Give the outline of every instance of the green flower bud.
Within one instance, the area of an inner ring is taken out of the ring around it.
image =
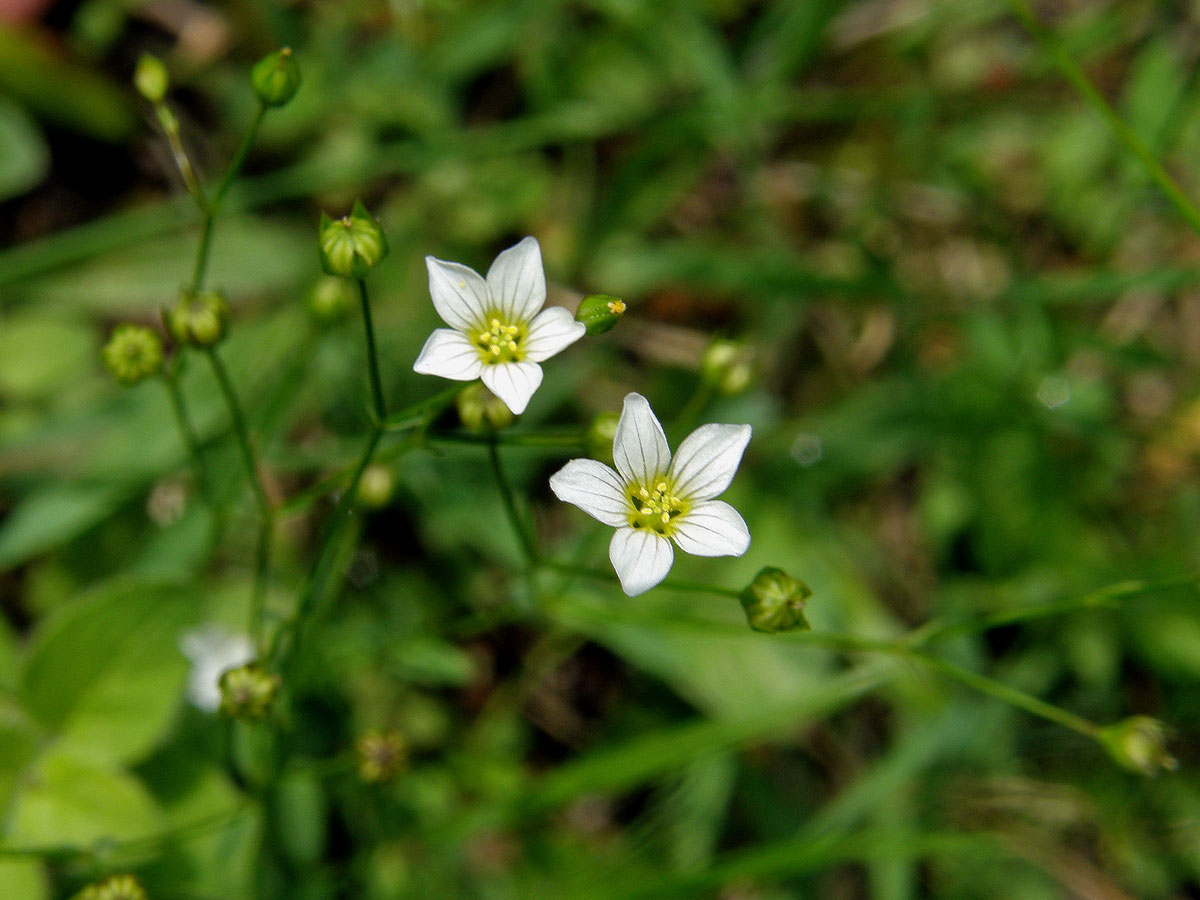
[[[722,394],[737,394],[746,389],[753,378],[755,370],[755,361],[753,351],[746,345],[726,340],[715,340],[706,349],[701,359],[701,372],[704,379]]]
[[[587,334],[591,336],[599,335],[611,330],[626,311],[626,304],[620,299],[605,294],[594,294],[586,297],[582,300],[575,316],[575,320],[585,325]]]
[[[382,783],[390,781],[401,771],[407,761],[407,749],[402,735],[394,730],[386,732],[373,731],[363,734],[356,745],[359,762],[359,773],[363,780],[372,783]]]
[[[229,306],[223,295],[217,292],[205,292],[195,293],[185,290],[177,304],[165,314],[165,324],[169,333],[180,345],[202,347],[213,346],[222,340],[226,333],[231,314]]]
[[[358,301],[357,291],[353,285],[345,279],[331,276],[320,276],[313,286],[308,296],[308,308],[316,320],[323,324],[333,324],[347,317]]]
[[[357,500],[363,506],[376,509],[386,506],[394,492],[396,484],[395,473],[389,465],[382,463],[373,463],[364,470],[358,484],[357,491]]]
[[[351,214],[335,221],[323,212],[320,220],[319,241],[320,257],[323,270],[328,274],[348,278],[361,279],[388,254],[388,247],[385,234],[380,224],[366,209],[360,201],[356,201]]]
[[[164,356],[163,341],[156,332],[145,326],[127,323],[117,326],[100,352],[102,363],[119,383],[130,386],[160,373],[163,366]]]
[[[285,47],[280,50],[268,55],[254,65],[251,71],[251,80],[254,92],[264,107],[276,107],[286,105],[297,92],[301,82],[300,71],[290,48]]]
[[[1177,768],[1179,762],[1165,749],[1169,731],[1162,722],[1146,716],[1135,716],[1101,729],[1099,739],[1111,757],[1120,765],[1128,770],[1146,776],[1154,776],[1165,770],[1169,771]]]
[[[750,627],[754,630],[769,633],[797,630],[809,630],[810,626],[803,613],[805,602],[812,592],[804,583],[786,574],[783,570],[773,567],[767,567],[762,569],[742,593],[740,598]]]
[[[467,430],[481,434],[502,430],[512,424],[514,416],[508,406],[482,384],[476,383],[461,391],[454,400],[461,422]]]
[[[585,446],[590,457],[599,461],[611,463],[613,459],[613,448],[619,417],[615,412],[604,412],[595,417],[585,433]]]
[[[163,62],[153,55],[143,53],[137,62],[133,78],[135,87],[146,100],[154,104],[159,104],[164,100],[169,84],[168,72]]]
[[[132,875],[122,874],[109,877],[103,880],[89,885],[76,895],[76,900],[148,900],[148,895],[137,880]]]
[[[250,663],[225,671],[219,680],[221,696],[221,712],[229,717],[244,721],[253,721],[263,718],[270,709],[281,683],[280,677],[276,674],[268,672],[257,663]]]

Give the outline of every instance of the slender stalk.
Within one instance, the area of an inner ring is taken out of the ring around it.
[[[244,163],[265,113],[265,108],[260,104],[250,125],[233,159],[221,179],[211,197],[206,200],[201,196],[198,202],[203,214],[200,242],[197,251],[191,282],[191,289],[196,292],[202,288],[209,258],[214,221],[229,187]]]
[[[898,646],[891,650],[884,650],[916,661],[933,671],[973,689],[1034,715],[1065,727],[1091,739],[1098,739],[1101,730],[1100,726],[1075,714],[1021,691],[921,650]]]
[[[260,519],[256,548],[254,573],[249,614],[249,629],[255,644],[261,648],[264,615],[270,568],[269,563],[274,523],[274,512],[261,481],[244,414],[229,374],[215,347],[206,347],[204,351],[215,373],[228,409],[234,432],[259,511]]]
[[[1011,10],[1045,51],[1061,73],[1105,123],[1113,135],[1142,166],[1149,177],[1187,223],[1200,234],[1200,211],[1186,195],[1146,143],[1119,115],[1094,85],[1079,65],[1041,24],[1027,0],[1008,0]]]
[[[464,389],[465,385],[455,385],[426,399],[413,404],[389,416],[384,422],[385,430],[389,433],[419,428],[429,424],[435,416],[452,403],[455,397]]]
[[[167,391],[173,413],[189,458],[199,490],[206,493],[206,483],[201,445],[186,408],[186,403],[175,372],[164,371],[162,381]]]
[[[155,113],[166,137],[175,163],[183,179],[189,195],[195,204],[201,209],[205,208],[204,192],[182,142],[178,118],[170,107],[164,101],[154,104]]]
[[[350,478],[335,506],[307,588],[300,598],[289,629],[279,629],[268,653],[268,658],[274,660],[284,651],[283,639],[285,631],[294,632],[295,638],[287,652],[294,656],[295,650],[302,638],[302,631],[325,593],[326,587],[333,575],[338,540],[349,519],[362,476],[372,459],[376,449],[388,426],[388,420],[380,375],[377,351],[367,289],[364,281],[359,279],[358,284],[363,316],[364,332],[373,405],[373,416],[367,443],[362,452]],[[424,409],[427,402],[415,405]]]
[[[376,424],[374,430],[381,433],[387,419],[385,402],[380,375],[373,324],[365,281],[358,278],[358,285],[364,328],[368,359],[368,367]]]
[[[521,545],[524,554],[530,566],[535,568],[538,564],[539,555],[534,537],[525,524],[517,508],[513,491],[502,465],[496,440],[491,440],[487,444],[491,468],[502,498],[506,513]]]

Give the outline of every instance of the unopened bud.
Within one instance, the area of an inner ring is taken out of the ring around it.
[[[101,362],[120,384],[130,386],[161,372],[164,360],[163,341],[156,332],[145,326],[126,323],[117,326],[101,351]]]
[[[508,406],[483,385],[476,383],[463,390],[456,396],[455,403],[462,424],[470,431],[480,434],[502,430],[512,424],[514,416]]]
[[[761,570],[742,593],[740,599],[750,626],[753,630],[769,633],[797,630],[807,630],[811,627],[803,614],[805,602],[812,592],[804,583],[775,567],[766,567]]]
[[[318,278],[308,295],[308,307],[313,316],[322,324],[332,324],[346,318],[357,301],[357,294],[353,285],[344,278],[323,275]]]
[[[251,80],[254,91],[260,102],[267,107],[277,107],[287,104],[297,92],[301,82],[300,71],[290,48],[286,47],[265,57],[253,66],[251,73]]]
[[[360,201],[356,201],[350,214],[334,221],[326,213],[321,214],[319,233],[319,246],[322,268],[327,274],[348,278],[361,279],[388,254],[388,247],[385,234],[380,224],[367,210]]]
[[[148,895],[140,884],[132,875],[126,874],[109,876],[101,881],[90,884],[75,896],[75,900],[148,900]]]
[[[196,293],[186,289],[177,304],[166,313],[165,322],[168,332],[180,345],[202,347],[210,347],[220,342],[226,334],[231,314],[229,306],[223,295],[217,292],[209,291]]]
[[[754,376],[755,362],[753,351],[744,344],[726,340],[715,340],[706,349],[701,359],[701,373],[705,380],[723,394],[738,394],[747,388]]]
[[[381,732],[373,731],[364,734],[358,741],[357,750],[359,761],[359,774],[366,782],[381,783],[390,781],[402,770],[407,758],[406,746],[402,735],[395,731]]]
[[[581,302],[575,316],[575,320],[585,325],[587,334],[593,336],[602,334],[612,329],[626,311],[626,304],[618,298],[601,294],[586,296]]]
[[[606,462],[611,462],[613,457],[613,448],[619,417],[616,413],[608,412],[599,414],[595,417],[585,433],[585,446],[589,456],[594,459]]]
[[[396,484],[396,476],[391,467],[383,463],[373,463],[364,470],[358,484],[357,493],[357,499],[362,506],[375,509],[381,508],[387,505],[393,495]]]
[[[267,671],[257,663],[249,663],[226,671],[221,676],[219,682],[221,697],[220,711],[231,718],[246,721],[253,721],[263,718],[269,710],[282,683],[278,675]]]
[[[160,104],[165,98],[169,83],[169,79],[166,67],[160,59],[148,53],[143,53],[136,64],[133,78],[135,87],[140,94],[148,101],[154,104]]]
[[[1167,750],[1166,745],[1169,731],[1162,722],[1146,716],[1135,716],[1105,727],[1100,730],[1099,740],[1111,757],[1121,766],[1133,772],[1146,776],[1153,776],[1162,772],[1177,769],[1178,762]]]

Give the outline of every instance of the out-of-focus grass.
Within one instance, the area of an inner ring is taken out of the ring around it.
[[[343,553],[348,579],[300,667],[290,756],[256,803],[254,734],[218,723],[183,703],[179,631],[212,620],[241,628],[252,574],[253,513],[212,378],[197,364],[183,378],[217,484],[235,510],[216,546],[160,386],[119,392],[102,378],[94,352],[115,318],[152,318],[190,272],[196,226],[149,124],[134,138],[49,97],[121,85],[141,49],[164,53],[175,71],[186,139],[211,182],[254,111],[245,72],[257,53],[290,42],[306,75],[295,104],[272,116],[217,228],[210,280],[230,291],[236,322],[224,353],[245,400],[275,497],[294,496],[352,461],[366,420],[358,323],[318,328],[303,307],[316,273],[315,216],[363,196],[386,223],[393,254],[371,279],[388,397],[399,406],[441,388],[410,368],[434,318],[420,258],[427,253],[480,266],[526,232],[539,236],[556,298],[597,290],[626,297],[632,312],[615,331],[554,359],[525,420],[531,428],[585,422],[636,388],[669,420],[695,395],[699,352],[716,333],[751,345],[759,363],[749,391],[709,399],[702,420],[753,423],[756,435],[728,498],[747,516],[755,542],[742,560],[678,558],[679,575],[739,588],[763,565],[781,565],[810,584],[813,626],[887,639],[925,622],[1010,613],[1121,582],[1194,573],[1197,553],[1200,331],[1196,236],[1001,2],[540,2],[470,4],[239,4],[191,10],[224,39],[207,45],[123,4],[91,2],[57,15],[58,46],[4,44],[0,90],[43,130],[53,161],[48,182],[3,204],[0,262],[0,600],[0,781],[7,847],[67,848],[59,864],[28,857],[0,863],[0,896],[62,898],[105,867],[133,867],[155,897],[680,898],[1185,896],[1200,884],[1200,787],[1194,775],[1200,616],[1190,585],[946,641],[947,657],[1101,722],[1147,713],[1176,726],[1180,772],[1143,782],[1113,767],[1095,745],[898,662],[748,632],[735,603],[660,590],[630,600],[604,584],[547,576],[534,594],[514,572],[521,558],[478,448],[384,444],[400,486],[387,508],[367,513]],[[1045,26],[1190,197],[1200,145],[1194,10],[1127,1],[1039,7]],[[564,459],[555,448],[510,448],[505,459],[555,555],[603,563],[605,534],[549,496],[545,479]],[[329,509],[327,498],[293,509],[280,528],[270,608],[290,611]],[[412,763],[392,786],[369,788],[354,778],[350,750],[362,730],[391,725],[407,734]],[[13,165],[28,183],[42,136],[33,131]],[[123,843],[91,857],[74,852],[103,836]]]

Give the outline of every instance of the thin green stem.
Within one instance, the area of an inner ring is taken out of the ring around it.
[[[1021,691],[921,650],[899,646],[891,650],[886,651],[915,660],[931,670],[959,683],[1034,715],[1065,727],[1089,738],[1099,739],[1101,727],[1082,717]]]
[[[535,568],[538,564],[539,555],[534,536],[527,527],[519,512],[511,485],[504,471],[496,439],[486,442],[492,471],[503,501],[506,513],[521,545],[524,554],[530,566]]]
[[[1141,165],[1167,199],[1194,230],[1200,233],[1200,211],[1186,195],[1146,143],[1117,113],[1112,106],[1092,83],[1081,67],[1041,24],[1027,0],[1009,0],[1009,8],[1046,52],[1065,78],[1072,84],[1086,102],[1101,118],[1114,136]]]
[[[387,418],[386,408],[379,368],[373,323],[366,284],[363,279],[357,279],[363,321],[368,360],[368,368],[375,418],[377,423],[376,430],[381,433]]]
[[[260,104],[250,125],[233,159],[221,179],[211,197],[206,200],[201,196],[198,202],[203,214],[200,242],[198,246],[190,287],[192,291],[199,291],[203,284],[210,254],[214,221],[229,187],[244,163],[265,113],[265,108]]]
[[[460,384],[446,389],[426,399],[413,404],[389,416],[384,422],[384,430],[390,433],[423,427],[429,424],[437,414],[450,405],[465,386]]]
[[[168,104],[160,101],[154,105],[155,113],[166,137],[175,163],[183,179],[189,195],[198,208],[205,210],[205,202],[203,189],[192,165],[190,159],[182,142],[178,118]]]
[[[215,347],[206,347],[205,353],[213,369],[225,400],[248,478],[258,506],[260,517],[249,616],[250,632],[257,646],[262,647],[263,623],[270,568],[269,564],[274,524],[274,512],[261,481],[245,417],[229,374]]]
[[[164,371],[162,381],[167,391],[175,419],[192,466],[198,489],[202,492],[206,492],[206,482],[201,445],[186,408],[186,403],[174,371]]]
[[[218,382],[228,410],[247,475],[261,513],[266,517],[271,516],[271,505],[259,477],[257,464],[244,414],[229,373],[215,347],[205,347],[204,352],[210,363]]]

